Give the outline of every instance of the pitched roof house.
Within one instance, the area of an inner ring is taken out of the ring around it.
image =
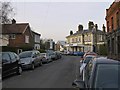
[[[33,47],[33,35],[29,25],[29,23],[13,23],[11,24],[2,24],[2,34],[5,35],[9,35],[9,42],[8,46],[11,47],[23,48],[27,47],[28,49],[28,47],[32,49],[33,49],[34,45]]]

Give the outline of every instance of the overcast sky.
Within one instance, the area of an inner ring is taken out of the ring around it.
[[[114,0],[106,0],[107,1],[105,2],[101,2],[105,0],[91,0],[91,2],[87,0],[81,0],[81,2],[80,2],[77,0],[70,0],[62,2],[63,1],[57,0],[44,0],[44,3],[43,0],[32,0],[28,1],[24,0],[20,1],[16,0],[18,1],[16,2],[12,2],[12,6],[14,7],[15,14],[16,13],[14,17],[15,18],[17,22],[28,22],[34,31],[35,31],[41,34],[42,35],[41,38],[51,38],[55,40],[55,41],[62,40],[66,40],[65,37],[69,35],[70,30],[74,30],[72,31],[76,33],[78,25],[81,24],[83,25],[84,29],[87,29],[88,27],[88,23],[89,21],[93,21],[96,24],[98,24],[98,28],[101,29],[102,29],[102,25],[104,24],[106,25],[105,19],[106,13],[106,9],[111,5]],[[96,1],[98,2],[95,2]]]

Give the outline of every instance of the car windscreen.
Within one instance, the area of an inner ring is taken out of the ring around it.
[[[19,54],[19,57],[22,58],[27,58],[32,56],[32,52],[23,52]]]
[[[118,88],[120,85],[120,83],[117,82],[120,81],[120,78],[118,78],[120,74],[120,63],[119,65],[117,64],[99,64],[97,67],[96,73],[95,82],[94,84],[95,88]]]
[[[89,61],[94,57],[87,57],[84,59],[84,63],[89,63]]]

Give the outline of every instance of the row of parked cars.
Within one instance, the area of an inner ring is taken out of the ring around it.
[[[55,60],[59,59],[63,56],[62,55],[61,53],[56,51],[55,53],[54,51],[48,52],[48,51],[45,53],[40,53],[40,52],[36,50],[31,50],[33,51],[27,51],[21,52],[18,56],[16,53],[12,52],[0,52],[0,71],[2,72],[2,76],[3,78],[14,73],[18,74],[19,75],[22,73],[23,69],[29,69],[34,70],[36,66],[42,66],[43,63],[47,63],[52,61]]]
[[[65,55],[78,56],[84,57],[82,56],[86,53],[84,52],[78,51],[72,52],[74,51],[70,51],[66,53],[65,54]]]
[[[73,80],[75,81],[72,83],[73,87],[77,88],[81,90],[82,89],[87,89],[89,90],[96,89],[94,90],[98,89],[103,90],[107,88],[109,88],[107,89],[114,88],[111,90],[118,90],[120,87],[120,82],[119,84],[120,78],[119,79],[120,71],[120,62],[115,60],[108,59],[104,57],[98,57],[98,55],[96,53],[92,52],[88,52],[87,54],[86,52],[83,58],[84,59],[80,61],[80,70],[79,68],[80,79]]]

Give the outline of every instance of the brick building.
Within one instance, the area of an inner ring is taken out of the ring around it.
[[[110,6],[107,10],[106,8],[106,17],[107,31],[107,37],[108,51],[108,58],[110,58],[120,60],[120,0],[115,0]]]
[[[35,48],[34,47],[34,44],[33,35],[29,25],[29,23],[14,23],[10,24],[3,24],[2,27],[2,35],[8,35],[9,37],[9,42],[8,47],[10,48],[14,48],[17,50],[15,51],[19,53],[19,49],[21,51],[23,48],[28,49],[26,48],[31,49]],[[4,51],[4,48],[3,49]]]

